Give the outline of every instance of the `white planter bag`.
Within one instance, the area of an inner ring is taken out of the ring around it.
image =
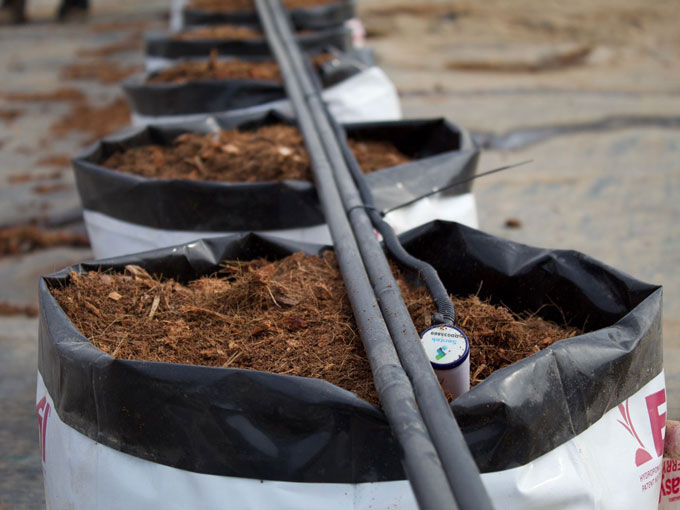
[[[182,132],[192,131],[207,132],[221,127],[231,129],[247,122],[263,124],[287,120],[276,113],[237,120],[230,118],[204,120],[193,124],[140,128],[107,139],[88,149],[74,160],[77,185],[84,210],[84,218],[95,257],[107,257],[159,248],[203,238],[248,231],[273,234],[297,241],[331,245],[332,240],[311,182],[293,181],[258,183],[204,182],[145,178],[111,170],[99,164],[120,148],[156,143],[168,143]],[[397,208],[384,216],[398,234],[435,219],[454,221],[477,227],[476,203],[469,182],[450,191],[418,199],[436,187],[440,187],[474,175],[478,152],[468,133],[443,119],[422,120],[349,124],[346,128],[350,136],[382,139],[403,145],[406,138],[412,153],[424,155],[409,163],[380,170],[364,176],[380,210]]]
[[[165,32],[146,32],[145,37],[145,70],[150,73],[175,65],[186,59],[206,59],[214,50],[220,57],[227,58],[233,57],[244,58],[271,58],[271,52],[264,36],[259,39],[192,39],[186,40],[174,38],[177,34]],[[343,26],[339,26],[315,32],[298,34],[297,40],[302,50],[310,54],[317,54],[328,48],[333,48],[343,52],[351,50],[353,46],[353,30]]]
[[[302,248],[314,253],[316,248],[259,236],[234,236],[125,257],[87,263],[47,276],[40,284],[41,317],[37,409],[48,508],[104,509],[127,508],[272,508],[304,508],[359,509],[416,508],[414,497],[403,474],[397,448],[381,411],[350,393],[320,380],[240,370],[113,359],[91,345],[73,326],[49,293],[49,287],[67,284],[69,272],[101,268],[121,271],[126,264],[137,264],[168,276],[189,279],[214,272],[222,259],[280,256]],[[480,279],[490,283],[484,291],[509,304],[535,306],[554,298],[568,318],[582,324],[588,317],[589,331],[580,336],[559,342],[494,374],[451,404],[496,509],[656,509],[660,498],[666,400],[662,367],[661,288],[638,281],[576,252],[537,249],[495,238],[451,223],[433,223],[404,235],[405,249],[435,265],[447,287],[474,293]]]
[[[397,89],[383,70],[376,66],[371,66],[336,84],[324,89],[322,96],[334,117],[340,122],[358,122],[378,120],[399,120],[402,115]],[[133,126],[153,125],[167,123],[190,122],[203,119],[212,115],[231,115],[238,116],[275,110],[287,115],[293,115],[292,104],[286,99],[279,99],[245,107],[230,107],[214,111],[201,111],[201,105],[195,113],[144,113],[149,110],[135,111],[136,105],[132,104],[131,122]],[[194,97],[205,97],[199,89],[186,91]],[[128,86],[128,100],[130,97],[130,90]],[[180,87],[187,89],[186,84]]]
[[[207,510],[224,508],[224,498],[228,494],[230,508],[247,509],[268,509],[275,500],[277,509],[321,508],[339,510],[418,509],[410,484],[407,480],[353,484],[284,482],[202,474],[158,464],[126,454],[96,442],[65,424],[53,410],[54,405],[39,374],[37,395],[39,412],[45,423],[43,471],[48,508],[98,509],[102,510],[163,508],[172,509],[199,508]],[[482,474],[482,479],[496,508],[521,510],[554,508],[562,510],[619,509],[626,508],[655,509],[659,498],[661,459],[657,458],[640,467],[634,465],[636,446],[622,434],[618,409],[614,409],[583,433],[527,465],[499,472]],[[644,397],[664,389],[664,378],[661,374],[628,400],[633,421],[643,424],[648,417]],[[679,469],[671,470],[674,461],[666,460],[665,464],[676,478],[669,477],[667,503],[660,505],[659,509],[675,509],[673,480],[677,479]],[[654,444],[650,427],[643,427],[640,439],[647,444]]]

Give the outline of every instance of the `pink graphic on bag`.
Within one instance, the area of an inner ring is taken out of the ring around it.
[[[637,441],[640,446],[635,453],[635,465],[639,467],[653,458],[646,449],[639,437],[632,422],[629,410],[629,404],[628,399],[623,403],[618,405],[618,408],[622,416],[624,421],[617,420]]]
[[[664,446],[664,435],[666,420],[666,412],[659,414],[659,408],[666,403],[666,394],[665,389],[662,389],[645,397],[655,451],[657,458],[663,456]],[[649,452],[638,435],[632,422],[629,409],[629,402],[628,399],[623,403],[619,404],[618,407],[624,421],[617,420],[635,439],[641,448],[636,449],[635,458],[635,465],[638,467],[654,458]]]
[[[35,408],[38,419],[39,429],[39,437],[41,449],[41,454],[43,462],[45,461],[46,451],[46,439],[47,423],[51,408],[50,404],[47,400],[44,395]]]

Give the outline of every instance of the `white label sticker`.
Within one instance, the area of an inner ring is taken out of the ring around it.
[[[424,348],[429,360],[435,365],[435,368],[452,368],[462,362],[469,354],[469,346],[468,339],[462,331],[454,327],[443,325],[438,325],[429,328],[421,334],[421,339]]]

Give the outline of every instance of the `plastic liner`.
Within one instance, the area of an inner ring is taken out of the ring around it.
[[[133,223],[161,229],[201,231],[205,232],[267,230],[280,230],[324,224],[324,219],[314,186],[310,181],[294,181],[247,183],[209,182],[168,179],[151,179],[112,170],[101,166],[101,162],[118,150],[146,144],[170,144],[174,138],[185,132],[211,132],[217,126],[223,129],[247,129],[280,122],[292,123],[290,119],[274,112],[241,118],[219,117],[198,122],[133,129],[97,142],[73,160],[78,191],[84,208]],[[365,176],[380,209],[391,208],[419,196],[437,186],[442,186],[474,174],[478,157],[478,151],[467,131],[443,119],[428,119],[382,122],[370,122],[346,125],[348,135],[360,139],[376,139],[392,141],[404,154],[419,158],[412,162],[376,171]],[[468,192],[472,187],[470,182],[446,192],[452,195]]]
[[[249,40],[219,39],[182,40],[173,39],[173,33],[161,32],[150,32],[145,35],[145,49],[147,57],[158,57],[172,60],[195,57],[207,57],[213,49],[220,55],[241,57],[246,56],[270,56],[270,51],[265,38]],[[344,27],[333,27],[322,31],[299,35],[297,38],[301,47],[306,51],[312,53],[317,53],[328,47],[333,47],[343,51],[351,49],[351,31]]]
[[[76,265],[43,278],[40,284],[40,323],[39,370],[61,420],[93,440],[143,459],[199,473],[283,481],[350,483],[404,479],[398,452],[382,412],[354,395],[324,381],[252,371],[113,359],[91,345],[74,327],[49,293],[49,288],[68,283],[69,273],[100,269],[122,270],[127,264],[138,264],[148,271],[185,281],[217,271],[221,259],[279,258],[299,249],[315,254],[325,248],[249,234],[200,241],[181,246]],[[526,464],[580,434],[662,371],[661,287],[639,281],[578,252],[534,248],[511,242],[453,223],[434,222],[401,236],[408,251],[434,265],[449,290],[461,295],[477,292],[518,312],[539,310],[542,317],[587,326],[588,333],[556,343],[528,358],[498,371],[453,403],[452,408],[481,472],[494,472]]]
[[[284,99],[286,95],[282,83],[270,81],[237,79],[233,80],[211,80],[191,81],[180,83],[145,83],[151,73],[143,73],[130,77],[122,82],[123,90],[133,112],[147,116],[165,116],[220,112],[251,107]],[[359,49],[344,53],[321,66],[319,73],[321,81],[325,87],[331,86],[358,73],[374,64],[373,53],[368,50]]]
[[[305,8],[289,10],[291,21],[296,29],[320,29],[340,25],[355,16],[355,2],[351,0],[341,0],[334,3]],[[254,5],[252,11],[238,11],[222,13],[211,12],[188,8],[182,10],[185,25],[207,25],[228,23],[258,25],[259,21]]]

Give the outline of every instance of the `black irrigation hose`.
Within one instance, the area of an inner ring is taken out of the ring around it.
[[[286,88],[295,110],[312,159],[318,156],[323,162],[323,173],[314,169],[317,186],[333,189],[333,198],[341,198],[354,231],[361,258],[348,262],[354,266],[341,267],[341,271],[356,269],[356,264],[362,260],[368,273],[390,334],[415,391],[417,402],[459,507],[463,509],[493,509],[473,459],[421,345],[419,338],[381,247],[375,238],[372,225],[340,149],[341,145],[328,121],[328,112],[306,69],[302,55],[293,37],[289,22],[278,0],[256,0],[256,5],[271,48],[281,68]],[[425,498],[432,496],[424,492],[421,485],[424,475],[407,463],[408,474],[419,502],[423,508],[453,508],[452,503],[441,506],[431,506]],[[319,191],[325,213],[336,213],[337,209],[326,203],[326,189]],[[389,418],[395,434],[399,434],[404,424]],[[342,244],[346,239],[337,238],[331,229],[337,250],[345,251]],[[336,186],[322,180],[326,178],[335,179]],[[326,214],[329,225],[338,220]],[[366,343],[371,343],[369,338],[363,337]],[[343,223],[348,218],[343,214]]]
[[[425,284],[434,302],[437,311],[432,318],[432,324],[444,324],[454,326],[456,318],[455,309],[446,289],[433,266],[426,262],[414,257],[404,249],[393,229],[383,218],[376,208],[372,192],[366,183],[357,161],[347,143],[340,144],[343,155],[357,187],[367,213],[373,225],[382,236],[387,250],[399,264],[416,272],[420,278]],[[330,117],[330,122],[335,132],[337,140],[346,141],[346,133],[340,124]]]
[[[423,508],[436,510],[445,508],[458,509],[434,446],[419,410],[411,384],[399,360],[364,266],[357,243],[344,210],[342,201],[333,177],[333,171],[314,121],[306,105],[306,99],[297,80],[295,72],[281,44],[274,43],[281,37],[276,33],[275,20],[277,14],[269,13],[269,5],[277,3],[279,16],[283,16],[279,2],[269,3],[265,0],[256,0],[256,5],[266,34],[281,69],[287,93],[296,110],[298,123],[303,135],[309,152],[318,193],[333,240],[338,261],[371,367],[376,387],[385,413],[403,452],[405,469],[419,504]]]
[[[376,209],[373,195],[365,180],[356,158],[346,142],[347,138],[345,130],[332,116],[328,114],[328,120],[334,132],[348,168],[357,187],[367,213],[374,227],[382,236],[388,251],[400,265],[414,271],[426,286],[434,302],[437,311],[432,317],[432,325],[441,324],[454,326],[456,318],[455,308],[446,289],[433,266],[426,262],[412,256],[404,249],[393,229],[383,218],[382,214]],[[322,88],[320,80],[314,71],[311,62],[307,59],[305,66],[308,75],[312,81],[317,92],[321,93]]]

